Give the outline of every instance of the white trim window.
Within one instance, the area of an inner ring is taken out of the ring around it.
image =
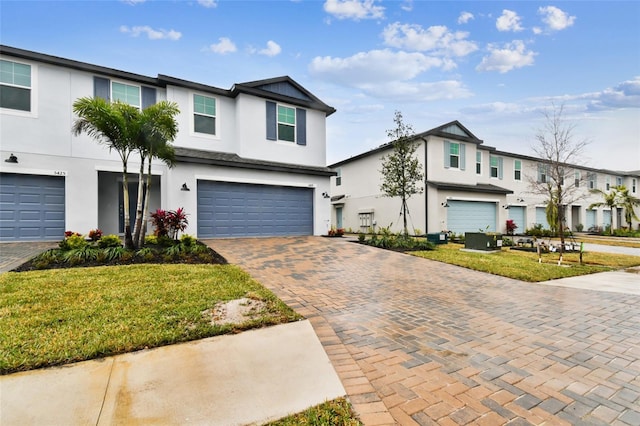
[[[515,160],[514,163],[514,180],[519,181],[523,180],[522,179],[522,164],[521,160]]]
[[[502,179],[503,177],[503,158],[501,157],[491,156],[490,154],[490,176],[491,178],[495,178]]]
[[[606,176],[605,179],[605,190],[608,191],[610,190],[611,186],[611,180],[610,176]]]
[[[597,189],[597,174],[592,172],[589,172],[587,175],[588,183],[588,187],[590,190],[593,189]]]
[[[278,140],[290,142],[295,142],[296,128],[296,109],[294,108],[281,105],[277,105],[277,127],[278,131],[277,136]]]
[[[479,151],[477,151],[476,154],[476,173],[477,175],[481,175],[482,173],[482,153]]]
[[[193,127],[194,133],[197,133],[216,136],[216,98],[206,96],[197,94],[193,94]]]
[[[636,178],[632,178],[632,190],[631,192],[635,194],[637,190],[637,180]]]
[[[341,172],[341,168],[337,168],[336,171],[337,175],[336,176],[336,186],[341,186],[342,180]]]
[[[578,170],[576,170],[574,176],[574,185],[577,189],[580,185],[581,177],[581,172]]]
[[[4,110],[22,113],[31,113],[35,111],[34,105],[33,86],[33,77],[32,73],[36,69],[28,64],[2,59],[0,62],[0,107]]]
[[[119,101],[141,109],[141,90],[140,86],[132,85],[114,81],[111,81],[111,97],[112,101]]]

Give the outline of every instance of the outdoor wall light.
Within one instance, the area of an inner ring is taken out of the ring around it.
[[[442,206],[446,208],[450,207],[450,205],[446,202],[444,202],[440,204],[442,205]]]
[[[186,182],[182,184],[181,191],[190,191],[190,189],[187,185]]]
[[[503,208],[506,209],[510,209],[510,205],[504,205]]]
[[[518,197],[517,202],[521,202],[521,203],[525,201],[523,198],[519,198]]]
[[[6,160],[5,158],[5,162],[10,163],[18,164],[18,158],[12,153]]]
[[[329,194],[327,192],[323,192],[322,194],[323,198],[328,199],[326,198],[330,198]]]

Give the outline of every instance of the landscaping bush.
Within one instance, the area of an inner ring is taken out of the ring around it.
[[[368,239],[359,240],[361,243],[380,248],[401,251],[409,251],[432,250],[436,247],[434,244],[422,238],[416,238],[411,236],[407,236],[403,234],[395,234],[390,232],[389,228],[381,228],[380,234],[375,233]]]
[[[160,209],[151,214],[152,222],[155,228],[154,235],[161,237],[168,237],[172,239],[177,239],[178,232],[184,231],[188,225],[187,215],[182,207],[174,211],[167,211]]]
[[[66,237],[59,243],[59,247],[63,250],[67,250],[80,249],[88,245],[87,241],[80,234],[74,233],[67,237]]]
[[[119,236],[111,234],[110,235],[102,236],[97,242],[98,247],[101,248],[122,247],[122,242]]]

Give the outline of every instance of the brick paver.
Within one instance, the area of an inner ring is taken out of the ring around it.
[[[26,261],[47,250],[58,246],[57,242],[13,242],[11,243],[0,243],[0,272],[7,272],[19,266]]]
[[[640,296],[531,284],[353,243],[345,240],[314,237],[292,238],[209,240],[209,245],[277,294],[283,301],[310,320],[335,367],[356,410],[366,425],[450,425],[606,424],[631,425],[640,422]]]

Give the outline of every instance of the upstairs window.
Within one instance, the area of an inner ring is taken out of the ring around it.
[[[490,177],[495,178],[502,179],[503,177],[503,159],[500,157],[490,156]]]
[[[514,163],[514,180],[519,181],[521,181],[522,177],[522,167],[521,160],[515,160]]]
[[[477,175],[481,175],[482,173],[482,153],[478,151],[476,153],[476,173]]]
[[[277,118],[278,128],[278,140],[281,140],[291,142],[295,142],[295,132],[296,120],[295,109],[293,108],[278,105],[278,110]]]
[[[545,164],[539,164],[538,167],[538,177],[537,182],[540,183],[547,183],[548,171],[548,166]]]
[[[336,170],[337,173],[336,178],[336,186],[341,186],[341,169],[339,168],[337,169]]]
[[[616,177],[616,185],[619,186],[623,185],[623,178],[621,177]]]
[[[610,176],[606,176],[605,179],[605,190],[608,191],[610,190],[611,184],[611,180]]]
[[[194,94],[193,100],[194,120],[194,132],[212,135],[216,135],[216,99],[211,97]]]
[[[634,178],[632,180],[632,193],[636,193],[637,189],[637,180],[638,179]]]
[[[465,170],[465,146],[464,144],[446,141],[444,141],[444,164],[445,168],[452,168],[461,170]]]
[[[111,97],[112,101],[119,101],[141,109],[141,104],[140,87],[117,82],[112,82],[111,89]]]
[[[574,184],[576,188],[578,188],[580,184],[581,176],[581,172],[576,170],[575,173]]]
[[[0,60],[0,107],[14,110],[31,112],[31,93],[32,89],[31,78],[31,67],[30,65],[4,60]]]
[[[588,173],[587,177],[588,181],[588,187],[590,190],[593,189],[597,189],[597,175],[594,173]]]

